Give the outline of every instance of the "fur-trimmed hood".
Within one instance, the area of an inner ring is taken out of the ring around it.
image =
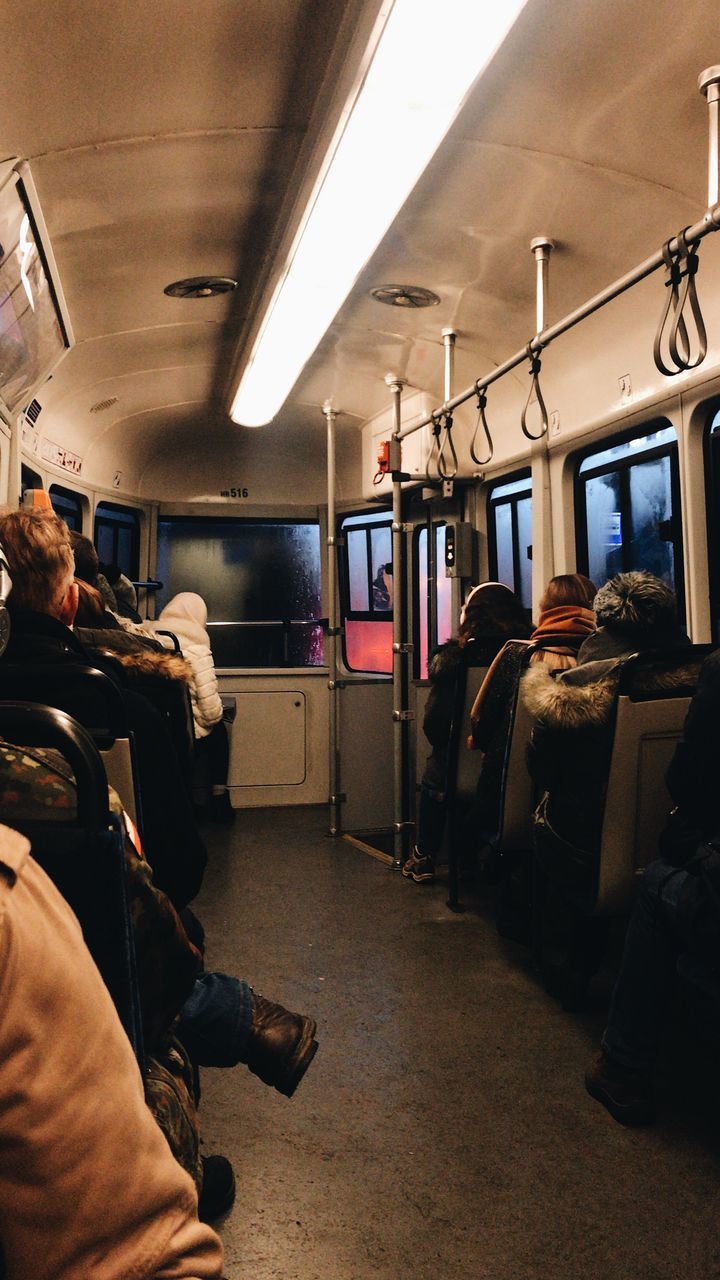
[[[191,678],[191,671],[187,662],[177,654],[156,653],[149,650],[145,651],[123,652],[108,647],[104,649],[98,645],[97,652],[115,660],[127,669],[144,676],[151,676],[167,679],[181,680],[189,685]]]
[[[532,716],[550,728],[577,731],[598,727],[607,723],[612,714],[621,677],[628,660],[622,659],[591,662],[575,668],[555,678],[547,667],[540,663],[531,666],[522,680],[522,697]],[[674,666],[646,665],[641,661],[631,670],[633,693],[640,696],[653,692],[691,691],[697,685],[700,659],[690,659]]]

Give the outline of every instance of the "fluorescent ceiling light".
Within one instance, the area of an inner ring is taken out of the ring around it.
[[[473,83],[496,52],[526,0],[396,0],[386,20],[389,5],[384,5],[373,36],[375,47],[364,81],[355,89],[344,110],[286,262],[265,313],[229,412],[237,424],[259,426],[272,421],[366,264],[447,133]]]

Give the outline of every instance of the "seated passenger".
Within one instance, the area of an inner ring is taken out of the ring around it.
[[[471,591],[462,610],[458,638],[450,640],[436,650],[427,667],[431,685],[422,728],[432,748],[422,779],[415,849],[402,868],[403,876],[420,883],[434,880],[436,858],[440,852],[446,815],[446,780],[449,742],[457,677],[467,647],[471,645],[489,661],[494,657],[502,643],[510,637],[524,639],[531,633],[525,611],[520,602],[510,589],[499,583],[484,583]]]
[[[173,632],[179,641],[183,656],[190,666],[190,690],[196,741],[207,756],[210,772],[211,794],[210,815],[215,822],[225,823],[233,821],[235,815],[230,800],[227,785],[229,761],[229,745],[207,627],[207,606],[201,596],[192,592],[181,592],[172,598],[162,610],[155,626]]]
[[[613,994],[601,1050],[586,1072],[586,1089],[624,1126],[650,1123],[656,1114],[651,1080],[679,956],[685,953],[700,986],[710,985],[716,1005],[718,958],[720,954],[720,860],[717,838],[720,828],[720,794],[716,764],[720,758],[720,650],[715,650],[703,662],[698,688],[687,714],[682,739],[675,751],[665,780],[675,805],[660,841],[659,858],[649,865],[642,878],[628,928],[622,965]]]
[[[538,722],[528,754],[529,769],[540,790],[546,793],[544,820],[553,831],[578,849],[591,853],[598,848],[607,763],[612,739],[611,715],[624,658],[639,652],[672,650],[689,646],[689,641],[678,621],[675,595],[661,580],[647,572],[635,571],[617,575],[599,590],[593,602],[597,628],[579,647],[576,668],[555,674],[543,663],[534,664],[523,678],[522,689],[526,704]]]
[[[579,1008],[591,977],[601,961],[607,941],[607,920],[590,915],[613,733],[613,713],[623,660],[636,652],[681,650],[690,644],[678,622],[675,597],[668,587],[651,573],[635,571],[616,576],[599,590],[593,603],[598,629],[581,644],[576,668],[555,674],[542,664],[535,664],[523,678],[522,691],[526,705],[537,721],[528,751],[528,767],[542,797],[535,818],[535,951],[548,990],[562,999],[566,1008]],[[667,672],[656,678],[651,666],[644,675],[648,691],[668,685]],[[680,670],[671,678],[685,684],[690,673]]]
[[[87,662],[101,666],[96,654],[91,655],[72,632],[79,590],[74,579],[74,561],[66,524],[51,512],[19,510],[0,517],[0,534],[13,584],[9,607],[12,617],[12,629],[5,660],[20,664]],[[178,909],[185,908],[198,892],[208,856],[197,829],[187,789],[165,719],[147,700],[133,690],[121,686],[121,693],[134,739],[142,806],[144,846],[158,886],[165,891]]]
[[[473,817],[478,829],[491,846],[499,828],[502,784],[513,712],[520,678],[527,665],[541,663],[550,670],[565,670],[576,666],[579,647],[596,628],[592,606],[596,593],[595,585],[583,574],[566,574],[551,579],[540,602],[540,619],[528,641],[511,640],[506,643],[491,665],[471,710],[472,735],[468,745],[486,754],[479,779]],[[498,897],[498,928],[503,935],[526,941],[529,935],[530,883],[528,858],[506,858],[500,869],[500,889]]]
[[[0,827],[0,1243],[8,1276],[47,1280],[128,1280],[221,1280],[223,1247],[211,1229],[198,1223],[196,1188],[172,1155],[146,1105],[141,1077],[129,1042],[84,943],[75,917],[31,855],[28,840],[6,827]]]

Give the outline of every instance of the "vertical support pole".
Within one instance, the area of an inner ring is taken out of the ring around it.
[[[708,209],[714,208],[720,197],[720,159],[719,148],[720,144],[719,131],[720,103],[720,66],[716,65],[706,69],[699,77],[698,89],[707,99],[709,118],[708,171]]]
[[[8,493],[7,500],[11,509],[18,507],[21,501],[21,467],[22,419],[22,415],[16,415],[11,427],[9,450]]]
[[[408,789],[407,785],[409,753],[408,667],[409,647],[406,637],[407,623],[404,529],[402,518],[401,443],[399,436],[401,428],[401,405],[402,381],[390,375],[385,379],[393,397],[394,420],[391,447],[391,466],[393,489],[392,547],[393,559],[393,714],[394,844],[393,871],[401,870],[408,853]]]
[[[437,565],[436,542],[434,532],[432,503],[428,503],[426,528],[427,532],[427,590],[428,626],[427,630],[428,642],[428,656],[437,647],[438,626],[437,603]]]
[[[327,425],[327,554],[328,620],[327,646],[329,706],[329,834],[335,836],[340,832],[339,759],[338,727],[337,650],[338,628],[337,591],[336,503],[335,498],[336,450],[336,414],[330,401],[326,401],[322,409]]]
[[[536,334],[540,335],[545,327],[548,299],[548,276],[549,258],[555,243],[546,236],[538,236],[533,239],[530,246],[536,261]]]
[[[456,332],[450,327],[442,328],[442,333],[445,357],[444,370],[444,401],[446,405],[451,400],[453,393]]]

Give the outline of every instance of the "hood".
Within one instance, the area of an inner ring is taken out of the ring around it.
[[[178,620],[189,621],[205,629],[207,621],[207,607],[204,600],[199,594],[191,592],[181,592],[171,599],[161,612],[157,621],[166,625],[168,629],[173,630],[171,623],[173,619]]]

